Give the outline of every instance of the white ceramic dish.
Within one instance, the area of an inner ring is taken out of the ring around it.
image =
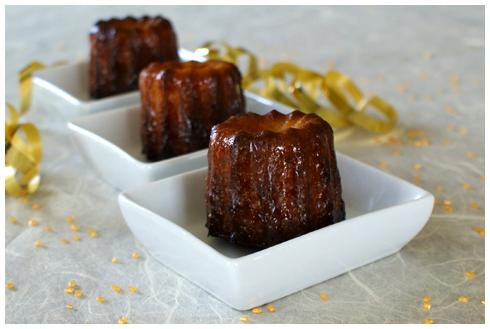
[[[34,73],[33,80],[35,87],[35,93],[39,93],[40,99],[45,99],[51,105],[57,105],[70,115],[77,115],[104,110],[117,108],[128,105],[139,103],[139,92],[135,91],[99,99],[92,99],[89,95],[89,70],[87,61],[80,61],[82,62],[71,63],[61,66],[48,68]],[[201,57],[196,55],[192,52],[184,49],[179,49],[179,57],[183,60],[195,60],[200,61],[205,60]]]
[[[122,190],[141,184],[153,181],[199,168],[207,165],[207,149],[176,157],[156,162],[147,162],[142,153],[142,146],[140,136],[139,105],[131,105],[123,108],[81,116],[68,123],[68,127],[71,131],[75,143],[79,148],[83,156],[99,175],[103,179],[115,187]],[[250,93],[245,93],[247,111],[264,114],[275,108],[280,112],[287,113],[292,110],[287,107],[275,103]]]
[[[244,310],[267,303],[397,252],[421,230],[431,214],[434,198],[431,194],[409,183],[343,155],[337,154],[338,163],[342,181],[343,197],[347,207],[347,220],[310,233],[263,250],[257,251],[238,247],[207,235],[204,194],[207,167],[144,185],[123,193],[119,197],[120,208],[129,227],[137,238],[157,260],[171,268],[235,309]]]

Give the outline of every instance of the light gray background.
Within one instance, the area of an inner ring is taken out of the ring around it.
[[[440,183],[445,191],[438,198],[452,200],[455,212],[448,215],[441,206],[436,206],[433,215],[422,232],[399,253],[275,302],[277,312],[258,315],[235,311],[147,256],[125,225],[116,203],[117,191],[99,179],[83,161],[69,139],[65,119],[47,105],[35,104],[25,119],[36,122],[41,130],[44,146],[41,188],[29,201],[41,203],[43,209],[33,210],[18,199],[6,198],[6,216],[17,216],[21,225],[6,224],[6,280],[12,280],[17,287],[17,291],[6,291],[6,322],[11,323],[114,323],[122,315],[127,315],[131,323],[238,322],[241,314],[249,315],[252,322],[277,323],[361,323],[419,323],[429,317],[438,323],[484,323],[484,306],[479,301],[484,298],[484,239],[473,232],[472,227],[484,225],[484,210],[470,209],[469,204],[473,200],[484,206],[484,182],[478,178],[484,174],[484,7],[142,7],[109,6],[105,7],[6,7],[6,96],[9,101],[17,102],[16,73],[26,64],[34,59],[49,63],[58,60],[74,61],[88,56],[88,29],[96,20],[113,16],[161,14],[171,19],[178,34],[180,46],[191,49],[208,40],[222,40],[248,47],[267,63],[286,59],[324,72],[329,64],[353,77],[367,93],[377,93],[395,105],[400,114],[400,125],[395,133],[411,128],[425,129],[431,143],[429,147],[401,146],[401,156],[392,156],[392,148],[374,143],[370,135],[357,133],[337,140],[337,149],[362,161],[375,165],[382,161],[388,162],[387,172],[408,180],[417,174],[422,177],[421,187],[433,192]],[[63,246],[58,239],[72,235],[64,219],[65,215],[73,215],[82,229],[82,241]],[[76,280],[87,295],[79,300],[62,292],[70,278]],[[142,293],[117,295],[109,290],[112,283],[137,286]],[[425,295],[432,296],[433,310],[424,313],[420,299]],[[84,231],[91,226],[96,227],[102,237],[90,239]],[[37,251],[32,245],[35,239],[42,239],[48,247]],[[42,225],[33,229],[26,224],[30,217],[38,218]],[[139,249],[143,256],[141,261],[131,260],[130,254]],[[467,305],[455,302],[461,294],[472,298]],[[96,295],[104,295],[109,302],[102,306],[94,300]],[[475,271],[478,275],[472,280],[465,280],[464,271]],[[322,290],[331,296],[327,303],[318,298]],[[45,224],[52,225],[56,233],[42,232]],[[414,163],[422,163],[424,167],[418,174],[413,170]],[[469,149],[476,153],[476,159],[468,159],[465,154]],[[74,303],[75,311],[65,310],[65,303]],[[112,256],[120,258],[121,264],[111,265]],[[456,74],[460,81],[458,87],[450,83]],[[464,181],[472,185],[471,189],[463,190]],[[456,127],[452,133],[446,129],[449,123]],[[454,115],[445,110],[449,105],[455,109]]]

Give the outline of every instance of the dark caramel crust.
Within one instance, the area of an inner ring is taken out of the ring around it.
[[[143,144],[143,151],[149,160],[158,160],[187,153],[208,147],[209,137],[211,129],[214,125],[222,122],[231,116],[245,112],[245,101],[241,87],[241,75],[236,66],[228,62],[216,60],[211,60],[202,63],[193,61],[183,62],[152,63],[141,72],[139,82],[141,98],[141,136]]]
[[[329,124],[314,114],[306,114],[296,111],[288,115],[273,111],[264,116],[248,113],[237,117],[233,117],[221,124],[214,126],[211,133],[208,156],[208,170],[206,200],[207,206],[207,226],[211,236],[220,237],[237,244],[252,247],[263,248],[274,245],[345,219],[345,211],[333,142],[333,133]]]
[[[105,21],[99,21],[90,29],[90,66],[89,71],[90,95],[94,98],[100,98],[130,91],[136,90],[138,86],[138,76],[141,70],[150,63],[156,61],[163,61],[178,60],[178,51],[177,40],[171,24],[167,19],[159,16],[153,18],[145,16],[139,19],[128,17],[124,19],[112,19]]]

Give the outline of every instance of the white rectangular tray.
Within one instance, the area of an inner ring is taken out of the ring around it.
[[[170,176],[199,168],[207,165],[207,149],[155,162],[148,162],[142,153],[142,145],[140,134],[139,104],[123,108],[80,116],[68,123],[68,127],[72,133],[73,140],[86,160],[103,179],[115,187],[122,190]],[[246,110],[260,114],[264,114],[274,109],[284,113],[291,112],[290,108],[275,103],[250,93],[245,93],[246,99]]]
[[[129,105],[136,104],[140,101],[140,96],[138,91],[129,92],[99,99],[92,99],[89,94],[89,64],[86,60],[55,67],[51,67],[35,72],[33,76],[33,83],[35,87],[35,94],[40,93],[40,99],[58,107],[70,116],[72,116],[105,110],[118,108]],[[179,57],[183,60],[193,60],[202,61],[205,59],[196,55],[192,52],[184,49],[179,49]]]
[[[431,194],[409,183],[343,155],[336,154],[342,181],[343,198],[347,207],[347,220],[324,228],[260,251],[242,248],[207,235],[205,201],[205,180],[207,168],[197,170],[140,186],[123,193],[119,197],[120,208],[127,224],[136,237],[156,259],[196,284],[235,309],[244,310],[267,303],[397,252],[421,230],[427,221],[433,208],[434,198]]]

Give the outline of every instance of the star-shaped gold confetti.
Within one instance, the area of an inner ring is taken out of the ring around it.
[[[32,227],[38,226],[39,225],[39,221],[37,219],[33,218],[29,220],[28,225]]]
[[[96,301],[100,303],[104,303],[106,302],[106,298],[103,296],[97,296],[96,299]]]
[[[481,236],[485,236],[485,229],[482,227],[474,227],[473,230],[475,232]]]
[[[469,301],[469,297],[465,296],[460,296],[458,299],[458,303],[463,304],[467,304]]]
[[[249,322],[249,317],[244,315],[242,316],[240,316],[239,320],[242,322]]]
[[[252,309],[252,313],[255,314],[261,314],[262,312],[262,308],[258,307],[256,307]]]
[[[319,294],[321,300],[324,301],[328,301],[329,299],[329,295],[325,292],[321,292],[320,295]]]

